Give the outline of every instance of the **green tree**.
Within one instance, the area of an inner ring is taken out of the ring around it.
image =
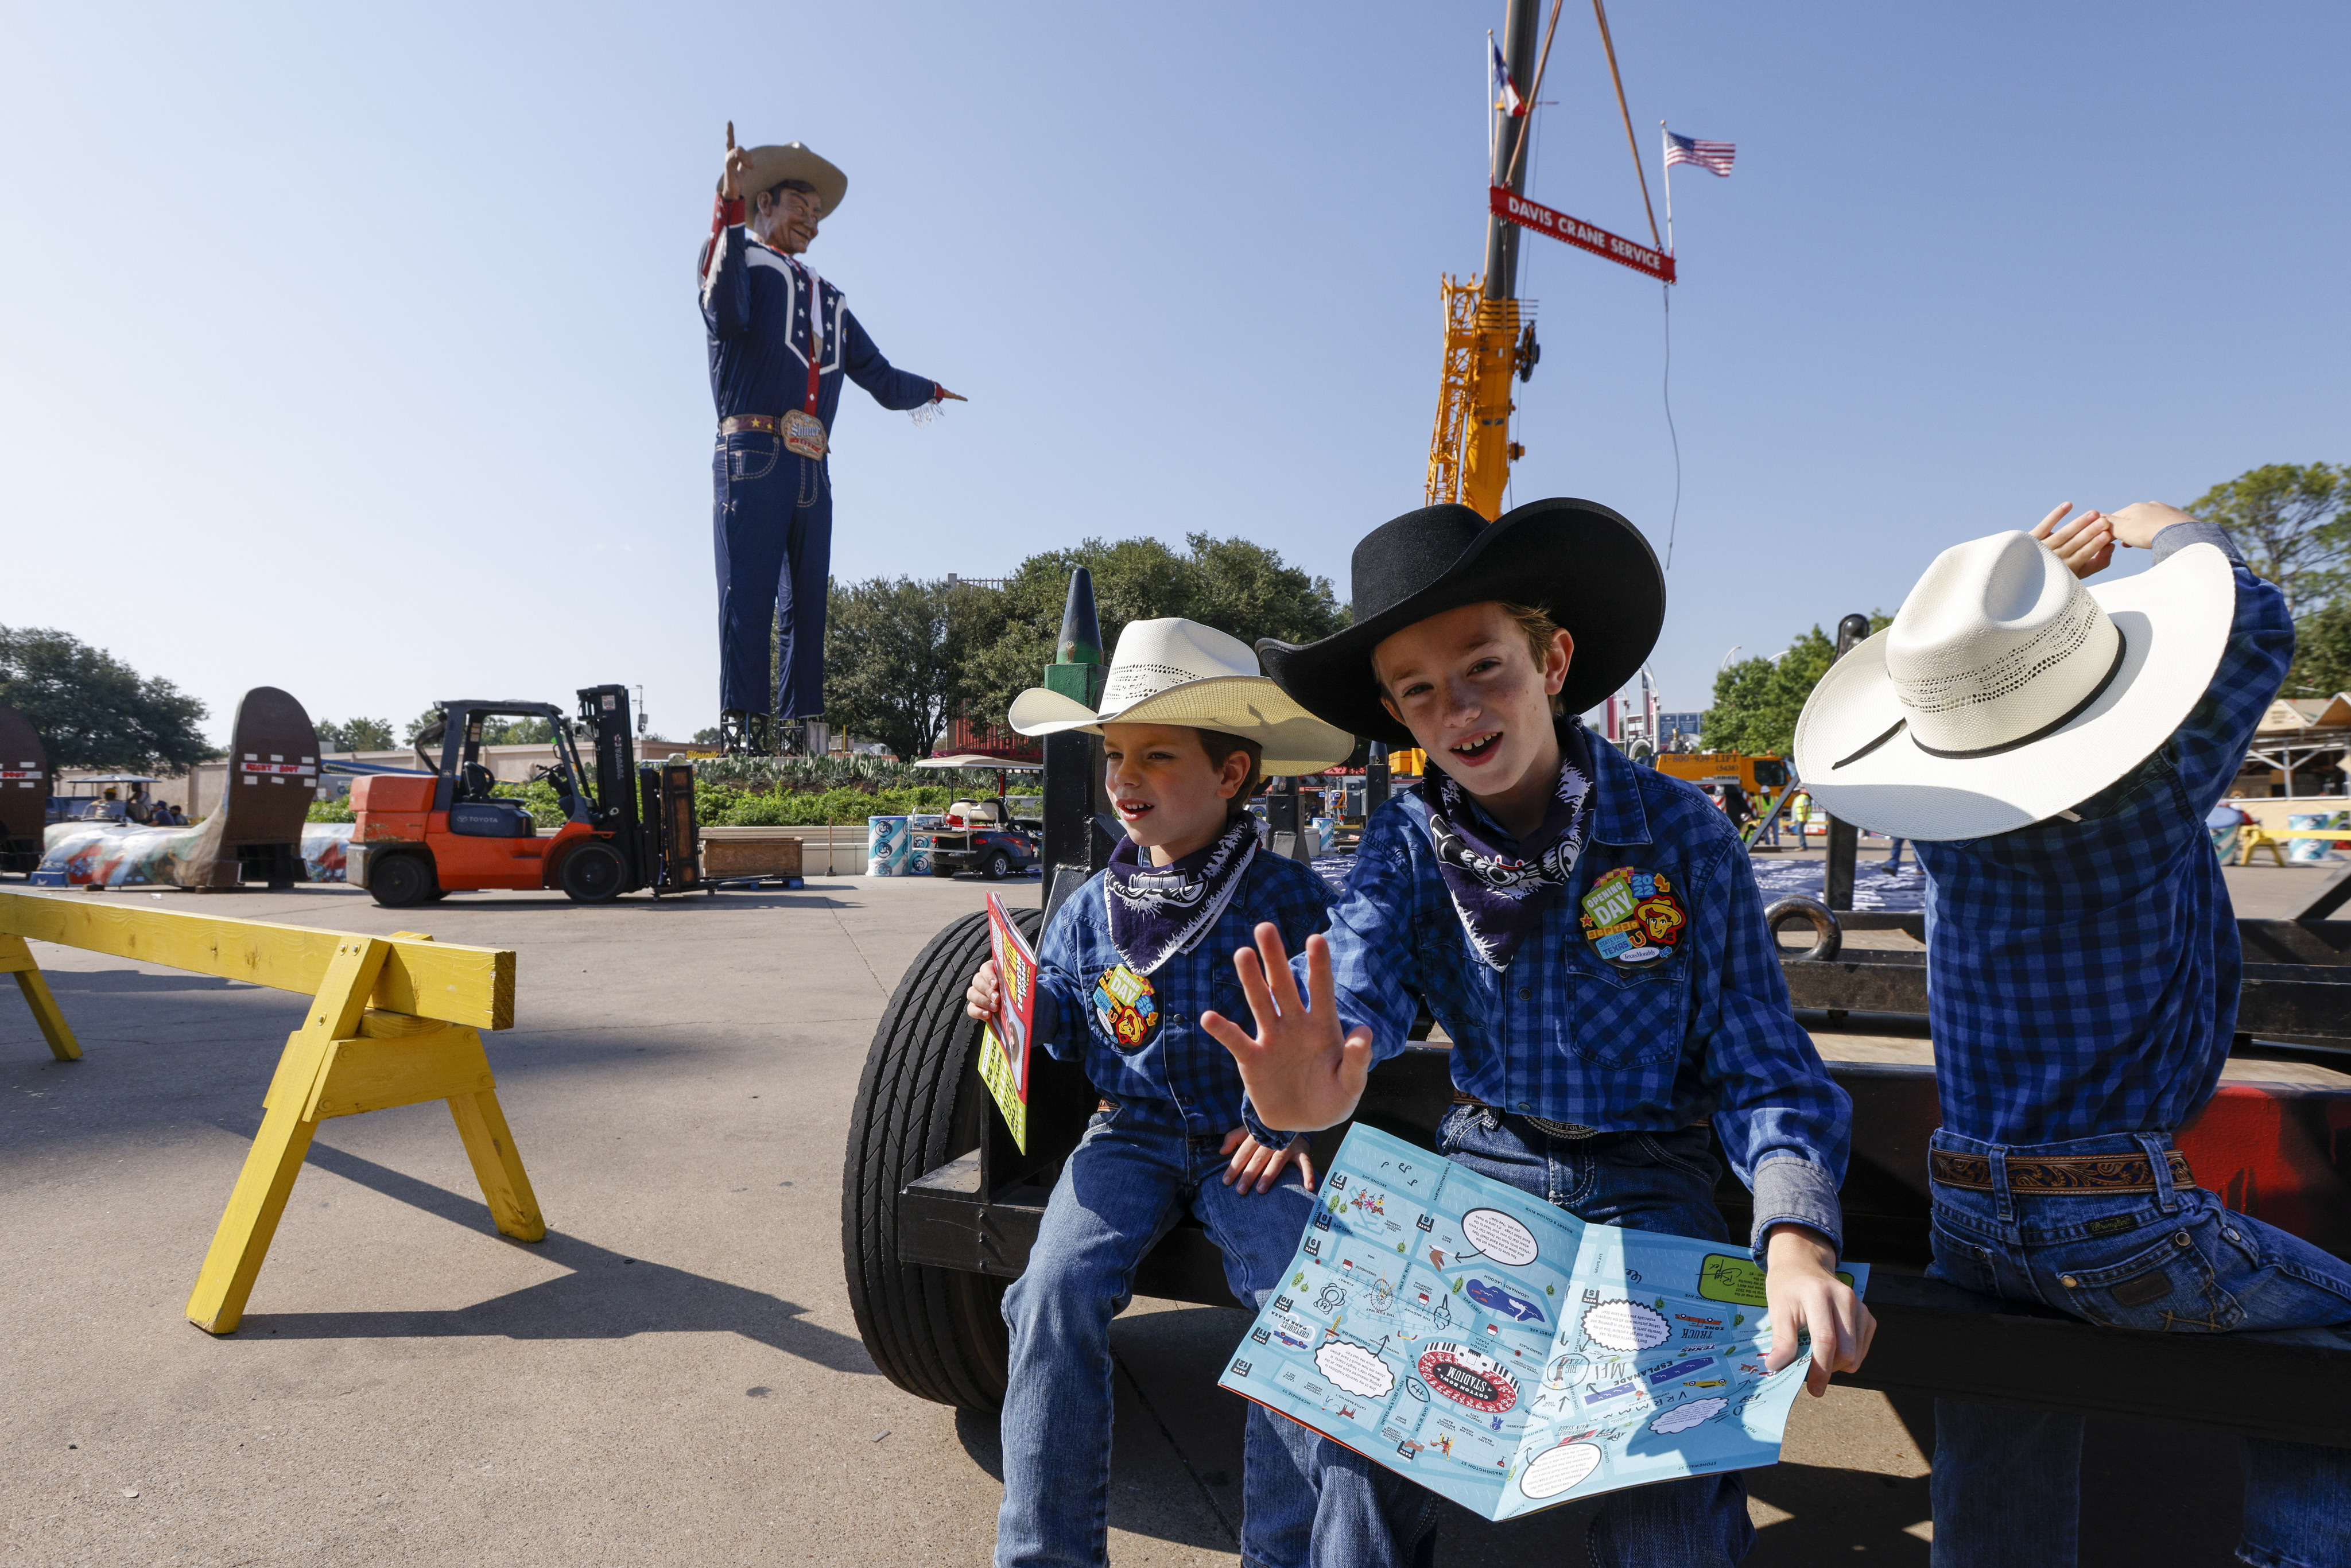
[[[2326,606],[2345,586],[2346,557],[2351,557],[2351,513],[2345,508],[2351,497],[2351,465],[2264,465],[2209,490],[2187,508],[2195,516],[2223,526],[2252,570],[2280,587],[2291,613],[2301,616]]]
[[[1026,559],[999,593],[976,590],[964,614],[963,634],[969,651],[962,664],[961,695],[974,715],[1002,716],[1018,692],[1040,682],[1042,666],[1053,660],[1072,569],[1084,565],[1092,574],[1106,658],[1129,621],[1182,615],[1252,643],[1265,636],[1299,643],[1326,635],[1348,624],[1349,613],[1335,599],[1330,581],[1284,563],[1278,552],[1248,540],[1192,534],[1181,555],[1156,539],[1085,540],[1073,549],[1044,552]]]
[[[2297,622],[2294,661],[2283,689],[2287,695],[2326,698],[2339,692],[2351,691],[2351,602],[2338,597],[2323,608],[2304,617]]]
[[[986,590],[901,577],[829,586],[826,640],[826,718],[838,730],[879,739],[908,763],[929,756],[957,706],[965,627],[956,610],[989,595]]]
[[[325,718],[318,720],[314,726],[320,745],[327,752],[350,752],[388,749],[394,745],[392,726],[387,720],[361,717],[339,722]]]
[[[1834,661],[1834,642],[1816,624],[1797,637],[1777,659],[1758,657],[1735,663],[1718,674],[1713,702],[1703,721],[1701,745],[1708,750],[1785,756],[1791,748],[1796,722],[1818,681]],[[1869,623],[1873,633],[1890,624],[1890,617],[1873,612]]]
[[[413,746],[421,733],[442,723],[444,709],[436,703],[430,706],[404,726],[402,744]]]
[[[20,710],[41,737],[54,767],[181,773],[190,765],[217,755],[196,727],[209,713],[204,704],[160,677],[142,675],[110,653],[55,629],[0,627],[0,700]]]

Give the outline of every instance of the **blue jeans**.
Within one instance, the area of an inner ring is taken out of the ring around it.
[[[1293,1257],[1313,1204],[1295,1176],[1262,1194],[1223,1185],[1222,1134],[1188,1135],[1170,1107],[1133,1101],[1095,1115],[1057,1181],[1026,1270],[1004,1297],[1003,1313],[1011,1333],[1008,1389],[1000,1423],[1006,1496],[998,1516],[998,1568],[1106,1563],[1113,1389],[1109,1326],[1131,1297],[1134,1270],[1186,1210],[1199,1219],[1222,1252],[1228,1284],[1238,1299],[1261,1307]],[[1315,1451],[1316,1435],[1251,1403],[1245,1429],[1242,1558],[1262,1568],[1301,1568],[1308,1561],[1314,1498],[1305,1466]]]
[[[779,437],[747,432],[722,437],[714,455],[714,532],[719,604],[722,710],[778,715],[785,720],[819,716],[824,712],[823,660],[831,526],[831,497],[826,464],[788,452]],[[780,656],[782,700],[771,703],[771,637]]]
[[[1458,1106],[1440,1125],[1438,1148],[1453,1160],[1594,1222],[1712,1240],[1727,1240],[1727,1231],[1712,1195],[1720,1169],[1703,1125],[1661,1134],[1604,1134],[1580,1139],[1552,1135],[1522,1116],[1476,1106]],[[1596,1568],[1705,1568],[1739,1563],[1754,1542],[1743,1484],[1736,1472],[1663,1482],[1604,1494],[1591,1515],[1583,1559]],[[1322,1438],[1312,1461],[1318,1490],[1313,1563],[1316,1568],[1422,1568],[1432,1562],[1444,1498],[1339,1445]]]
[[[2351,1266],[2292,1234],[2229,1210],[2208,1190],[2175,1187],[2164,1155],[2170,1140],[2157,1134],[2116,1134],[2029,1147],[2001,1147],[1937,1131],[1932,1148],[1991,1156],[1992,1192],[1934,1185],[1934,1274],[1971,1291],[2043,1304],[2110,1328],[2189,1333],[2277,1331],[2351,1349]],[[1938,1398],[1931,1483],[1935,1568],[2064,1568],[2076,1561],[2081,1417],[2059,1413]],[[2264,1568],[2351,1568],[2351,1449],[2246,1438],[2246,1492],[2239,1558]],[[2005,1160],[2031,1157],[2145,1154],[2155,1171],[2155,1193],[2022,1193],[2008,1186]]]

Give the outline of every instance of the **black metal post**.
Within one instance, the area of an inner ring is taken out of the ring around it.
[[[1042,889],[1048,920],[1064,899],[1105,864],[1111,844],[1104,826],[1109,817],[1098,737],[1072,731],[1044,737]],[[1081,566],[1072,571],[1054,664],[1045,666],[1043,685],[1049,689],[1096,709],[1106,680],[1099,623],[1089,571]]]
[[[1387,746],[1374,740],[1370,745],[1365,771],[1365,804],[1364,812],[1366,822],[1389,800],[1391,778]]]
[[[1539,0],[1509,0],[1502,47],[1510,74],[1522,94],[1533,91],[1532,75],[1537,60],[1537,26],[1541,9]],[[1518,226],[1499,216],[1490,216],[1485,260],[1482,297],[1491,301],[1516,298],[1515,275],[1520,233]],[[1498,108],[1490,183],[1523,194],[1529,160],[1517,158],[1515,173],[1511,171],[1520,141],[1532,122],[1531,112],[1516,118]]]
[[[1826,846],[1823,901],[1831,911],[1852,910],[1858,832],[1855,825],[1830,816],[1827,820]],[[1835,654],[1840,659],[1870,634],[1868,617],[1858,613],[1846,615],[1839,622]]]

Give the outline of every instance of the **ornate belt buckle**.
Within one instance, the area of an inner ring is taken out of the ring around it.
[[[782,434],[784,444],[789,450],[799,455],[812,459],[822,459],[828,451],[825,426],[814,414],[802,411],[789,411],[782,418]]]

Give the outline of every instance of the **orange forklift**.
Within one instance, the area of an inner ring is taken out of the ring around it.
[[[408,907],[459,891],[559,888],[576,903],[602,904],[638,889],[683,893],[701,887],[692,768],[683,765],[638,769],[625,686],[607,685],[580,690],[577,721],[549,704],[469,699],[444,703],[440,723],[419,734],[416,745],[423,772],[371,774],[356,781],[350,792],[356,823],[347,859],[347,878],[387,907]],[[531,778],[550,783],[568,820],[543,835],[521,801],[495,796],[496,779],[480,758],[486,720],[544,720],[551,729],[558,758],[534,768]],[[590,789],[577,743],[593,738],[593,789]]]

